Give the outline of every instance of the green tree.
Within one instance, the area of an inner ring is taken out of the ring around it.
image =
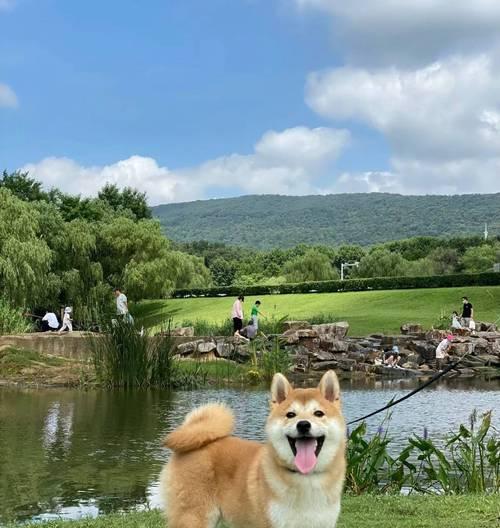
[[[377,248],[361,260],[359,268],[355,272],[357,276],[366,278],[375,277],[381,277],[402,276],[406,275],[408,262],[398,253],[393,253],[386,249]]]
[[[212,261],[210,268],[211,276],[212,274],[213,281],[216,286],[228,286],[234,283],[236,273],[236,268],[235,263],[227,260],[222,257],[218,257]]]
[[[497,245],[493,246],[487,245],[471,248],[467,250],[462,258],[462,264],[466,272],[475,273],[490,271],[493,269],[494,264],[500,262],[500,249]]]
[[[108,204],[115,212],[130,211],[136,220],[147,219],[152,218],[152,213],[147,203],[146,194],[132,188],[128,187],[121,190],[115,185],[111,184],[106,184],[98,194],[98,198],[102,201]]]
[[[14,195],[24,201],[32,201],[47,200],[48,196],[42,189],[42,184],[32,178],[30,178],[28,173],[17,171],[9,174],[5,169],[0,182],[0,187],[9,190]]]
[[[328,256],[316,250],[311,249],[302,256],[297,257],[284,266],[284,274],[289,282],[296,282],[317,281],[330,280],[338,278],[338,272],[334,269]]]
[[[52,259],[52,253],[45,240],[39,238],[39,230],[40,216],[32,206],[16,197],[8,189],[0,188],[0,295],[14,306],[32,306],[42,301],[46,296],[46,290]]]
[[[441,275],[455,273],[459,270],[460,262],[460,257],[458,252],[455,248],[439,247],[430,252],[429,257],[428,257],[432,264],[435,274]]]

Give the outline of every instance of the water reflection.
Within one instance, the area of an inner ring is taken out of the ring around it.
[[[261,439],[268,408],[268,392],[261,390],[241,391],[232,389],[174,393],[162,392],[86,392],[70,390],[22,390],[0,389],[0,520],[63,517],[74,518],[85,515],[141,508],[158,505],[157,476],[168,454],[161,446],[162,438],[183,420],[186,413],[195,406],[211,401],[224,401],[234,408],[237,418],[237,433],[245,438]],[[439,438],[451,428],[466,420],[472,410],[500,409],[500,382],[483,383],[469,380],[445,382],[416,396],[395,410],[391,423],[391,435],[401,445],[411,433],[421,434],[426,425],[432,436]],[[414,388],[413,380],[378,382],[347,382],[343,384],[345,413],[349,420],[371,411]],[[380,418],[370,421],[371,431],[377,430]],[[495,421],[498,428],[500,417],[497,413]]]

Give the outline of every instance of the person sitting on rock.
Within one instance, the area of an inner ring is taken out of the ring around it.
[[[460,321],[460,318],[458,312],[454,311],[452,315],[452,325],[451,325],[453,329],[460,330],[464,328]]]
[[[236,331],[234,335],[237,337],[242,338],[247,341],[252,341],[256,337],[258,329],[255,325],[253,320],[250,320],[246,326],[240,330]]]

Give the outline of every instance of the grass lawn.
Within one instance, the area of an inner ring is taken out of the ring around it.
[[[450,497],[409,497],[366,496],[362,497],[344,497],[343,510],[337,528],[483,528],[500,528],[500,501],[498,496],[484,497],[480,496]],[[26,528],[101,528],[164,528],[165,524],[159,511],[134,514],[122,516],[118,515],[74,522],[56,522],[22,525]]]
[[[257,298],[261,300],[263,313],[279,318],[286,315],[292,319],[304,319],[316,315],[323,314],[331,316],[332,320],[347,320],[351,325],[350,335],[361,336],[376,332],[392,333],[399,332],[400,324],[409,322],[420,323],[427,327],[435,323],[443,312],[450,315],[454,309],[461,312],[461,297],[467,295],[474,306],[476,319],[491,322],[496,321],[500,316],[500,286],[493,287],[475,287],[399,290],[314,294],[299,294],[246,297],[245,306],[247,315],[253,303]],[[159,327],[165,319],[169,310],[175,310],[174,322],[179,324],[185,321],[205,320],[211,322],[221,322],[229,317],[234,298],[200,298],[145,301],[135,306],[133,312],[142,323],[150,327]]]

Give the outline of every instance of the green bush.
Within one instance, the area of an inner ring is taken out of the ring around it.
[[[227,296],[234,297],[241,294],[250,296],[263,295],[307,293],[330,293],[352,291],[434,288],[440,288],[474,286],[495,286],[500,285],[500,273],[490,272],[486,273],[444,275],[440,276],[410,277],[382,277],[378,278],[338,280],[313,282],[293,283],[278,285],[258,285],[242,287],[232,286],[213,288],[183,289],[176,290],[173,295],[175,298],[194,297],[223,297]]]
[[[32,324],[24,317],[20,311],[13,308],[4,300],[0,299],[0,335],[15,334],[30,332],[33,328]]]

